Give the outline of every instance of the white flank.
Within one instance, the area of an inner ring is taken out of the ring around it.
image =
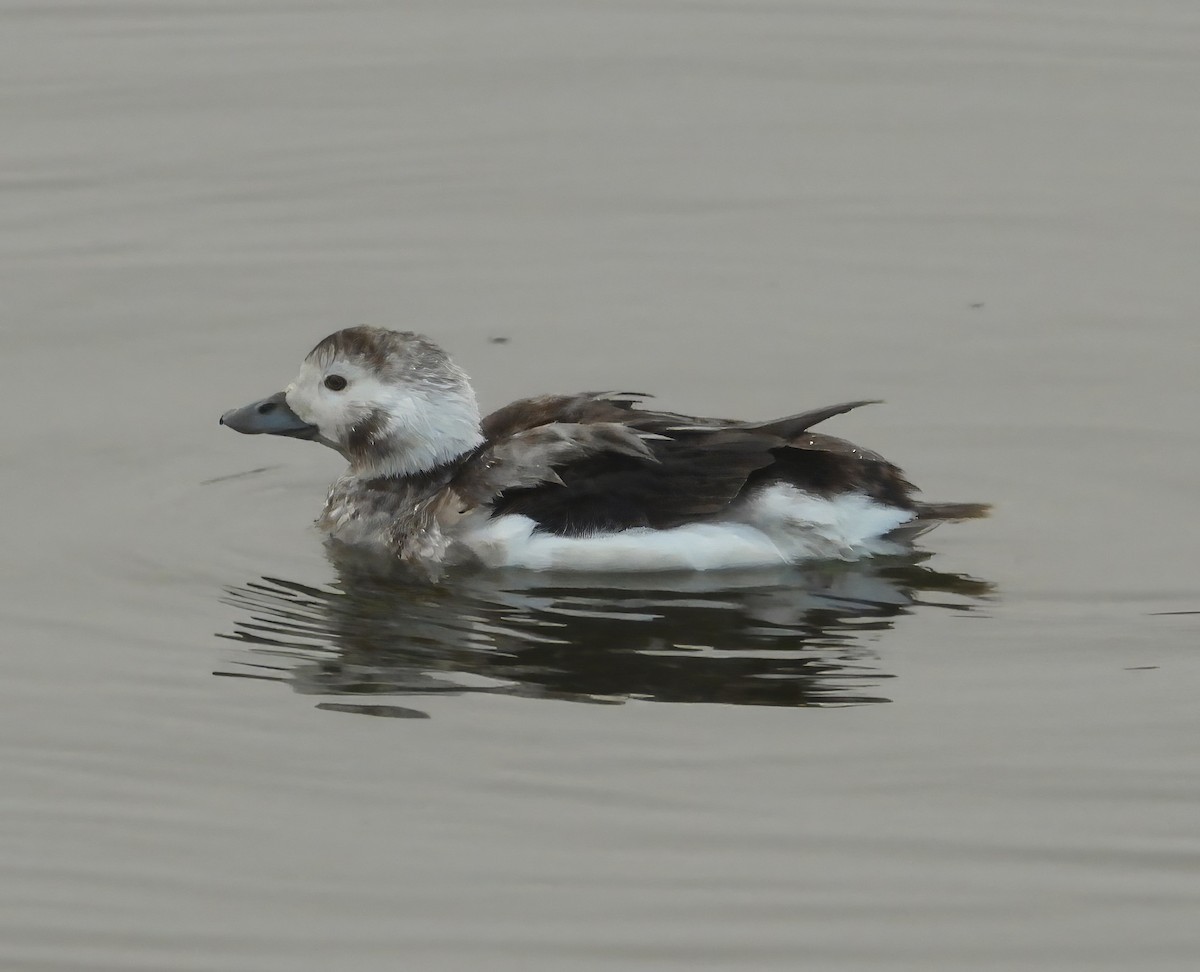
[[[876,554],[898,553],[908,549],[905,544],[882,539],[884,534],[912,518],[913,513],[880,503],[860,494],[846,494],[830,499],[811,495],[786,485],[775,485],[756,495],[725,519],[662,530],[642,528],[586,537],[565,537],[535,532],[536,523],[526,516],[510,515],[488,520],[468,518],[457,537],[488,566],[593,571],[709,570],[769,566],[812,560],[853,560]]]

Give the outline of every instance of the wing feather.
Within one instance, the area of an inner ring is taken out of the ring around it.
[[[875,453],[838,438],[808,431],[814,425],[874,401],[847,402],[764,422],[745,422],[688,416],[636,407],[643,395],[619,392],[592,392],[576,395],[544,396],[517,401],[483,419],[486,445],[460,469],[452,486],[467,508],[489,507],[494,515],[517,513],[531,517],[545,531],[573,535],[639,527],[666,528],[720,514],[748,492],[779,481],[823,495],[855,490],[904,508],[913,508],[912,488],[899,469]]]

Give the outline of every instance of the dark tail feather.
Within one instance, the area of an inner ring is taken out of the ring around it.
[[[954,521],[983,518],[989,516],[992,505],[983,503],[919,503],[916,507],[917,515],[916,519],[920,521]]]
[[[917,503],[916,508],[916,517],[887,533],[886,538],[901,542],[911,542],[941,523],[987,517],[991,509],[990,504],[972,503]]]

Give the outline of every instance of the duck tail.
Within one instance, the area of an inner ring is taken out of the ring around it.
[[[984,518],[990,514],[992,505],[984,503],[918,503],[916,506],[917,520],[942,522]]]
[[[886,539],[909,544],[942,523],[987,517],[991,509],[990,504],[970,503],[918,503],[915,507],[916,517],[886,533]]]

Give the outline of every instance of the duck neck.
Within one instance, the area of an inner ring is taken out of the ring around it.
[[[474,396],[467,387],[452,395],[443,394],[435,399],[412,393],[385,411],[374,414],[351,429],[345,454],[350,464],[350,475],[362,480],[420,477],[459,461],[479,448],[485,441]]]
[[[478,433],[474,436],[462,438],[453,442],[438,443],[436,449],[425,443],[393,443],[393,447],[370,458],[350,455],[349,476],[364,481],[437,479],[444,470],[458,468],[465,459],[477,451],[484,441],[483,436]]]

